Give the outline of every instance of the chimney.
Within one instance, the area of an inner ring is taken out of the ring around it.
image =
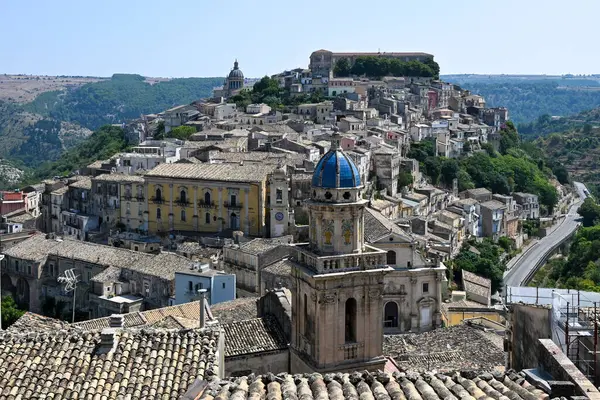
[[[100,343],[97,352],[99,354],[104,354],[112,352],[115,350],[118,342],[118,337],[117,332],[123,328],[123,316],[119,314],[112,314],[109,319],[109,328],[102,329],[100,336]]]
[[[200,308],[199,319],[200,317],[199,324],[199,328],[201,329],[205,327],[205,297],[207,290],[205,289],[201,289],[199,290],[200,298]]]

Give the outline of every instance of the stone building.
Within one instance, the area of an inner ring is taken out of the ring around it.
[[[264,268],[287,257],[291,251],[289,245],[292,241],[292,236],[284,236],[273,239],[269,239],[257,238],[245,243],[239,243],[229,246],[223,247],[223,257],[222,268],[226,273],[236,274],[236,284],[240,295],[247,295],[260,292],[261,273]]]
[[[78,279],[75,301],[76,311],[95,317],[109,315],[114,312],[127,312],[131,310],[162,307],[169,305],[174,293],[175,271],[189,271],[192,261],[172,253],[151,254],[72,240],[55,239],[38,234],[12,247],[5,252],[6,257],[2,262],[2,289],[4,293],[12,293],[17,303],[34,312],[40,312],[44,303],[50,298],[68,304],[67,310],[73,302],[73,293],[64,291],[64,285],[57,281],[58,276],[64,276],[66,270],[73,269]]]
[[[399,151],[391,146],[383,145],[372,151],[372,157],[374,168],[378,181],[378,189],[387,188],[388,194],[393,197],[398,193],[398,179],[400,168],[401,159]]]
[[[369,369],[383,369],[386,360],[382,357],[383,301],[384,276],[393,269],[385,264],[385,251],[364,244],[364,212],[367,201],[362,199],[363,187],[357,168],[340,148],[340,134],[333,134],[331,149],[321,158],[313,174],[311,198],[307,203],[309,214],[309,243],[295,246],[293,275],[294,283],[294,292],[292,309],[291,372]]]

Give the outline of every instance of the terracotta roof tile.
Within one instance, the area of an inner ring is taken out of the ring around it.
[[[549,396],[541,390],[534,387],[526,382],[523,373],[486,373],[478,374],[467,371],[463,373],[439,374],[430,372],[421,374],[397,372],[392,373],[376,372],[333,373],[322,375],[318,373],[293,375],[285,373],[276,375],[272,374],[256,376],[252,375],[209,382],[203,394],[202,399],[217,398],[224,400],[268,399],[327,399],[331,400],[360,399],[426,400],[468,398],[521,399],[519,398],[547,400]]]
[[[225,357],[231,357],[250,354],[283,350],[287,349],[288,345],[283,332],[276,319],[270,316],[239,321],[223,324],[223,328],[225,333]]]
[[[24,334],[0,333],[0,393],[8,398],[47,398],[61,399],[82,398],[113,399],[128,398],[133,399],[180,398],[196,379],[212,380],[218,372],[217,352],[220,333],[215,329],[173,331],[157,330],[115,330],[115,344],[112,349],[101,344],[101,332],[60,331]]]

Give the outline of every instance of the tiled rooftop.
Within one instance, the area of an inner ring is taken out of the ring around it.
[[[105,399],[179,399],[196,379],[212,380],[218,372],[218,361],[216,353],[218,349],[219,333],[216,329],[174,331],[156,330],[118,330],[115,334],[116,346],[110,351],[100,345],[100,332],[57,331],[38,333],[17,334],[8,332],[0,333],[0,397],[19,399],[45,398],[62,399],[84,398]]]
[[[505,359],[503,350],[482,335],[479,329],[465,325],[457,325],[446,328],[442,328],[423,333],[416,334],[384,335],[384,354],[393,357],[401,368],[409,371],[424,372],[434,368],[440,372],[464,370],[489,371],[496,370],[504,370]]]
[[[225,357],[231,357],[266,352],[279,351],[287,349],[288,345],[282,330],[275,318],[270,315],[265,317],[231,322],[223,325],[225,336]]]
[[[273,263],[262,269],[262,271],[271,273],[275,275],[287,276],[291,276],[291,272],[294,264],[290,259],[286,258]]]
[[[6,250],[5,254],[10,257],[41,262],[49,255],[57,255],[61,257],[84,261],[104,266],[110,266],[134,270],[150,275],[158,276],[165,279],[172,280],[176,271],[184,271],[189,270],[190,261],[184,257],[172,253],[148,254],[125,249],[71,240],[64,240],[46,239],[45,235],[38,234]]]
[[[131,175],[118,173],[113,173],[109,174],[102,174],[97,176],[92,179],[96,181],[117,182],[134,182],[143,183],[144,181],[143,177],[135,175]]]
[[[421,374],[396,372],[392,374],[381,372],[372,373],[366,372],[318,374],[271,374],[259,376],[253,375],[210,382],[199,400],[205,400],[216,398],[223,400],[269,399],[334,400],[430,400],[443,399],[447,400],[464,399],[510,399],[547,400],[549,395],[526,382],[524,374],[511,371],[507,373],[475,373],[467,371],[463,373],[442,374],[430,372]]]
[[[16,333],[23,332],[34,332],[53,331],[65,329],[70,325],[63,321],[56,319],[47,317],[30,312],[25,312],[18,320],[8,327],[7,331]]]
[[[257,238],[243,244],[240,244],[240,249],[244,252],[249,254],[258,255],[265,252],[269,251],[283,245],[287,245],[286,244],[288,238],[290,244],[293,239],[290,235],[285,237],[281,237],[274,239]]]
[[[257,317],[258,313],[257,302],[259,297],[245,297],[229,301],[216,304],[211,306],[211,310],[213,318],[223,324],[234,322],[234,321],[247,320]]]
[[[365,241],[372,243],[391,233],[394,233],[403,237],[408,242],[412,242],[412,238],[404,231],[394,223],[379,212],[370,208],[365,208],[364,219],[364,237]]]
[[[481,204],[481,207],[491,210],[494,210],[506,208],[506,205],[503,203],[496,200],[489,200],[491,201],[487,201]]]
[[[467,293],[473,293],[477,295],[491,297],[491,280],[477,275],[467,271],[462,270],[462,279],[464,288]]]
[[[252,164],[239,165],[231,163],[201,164],[183,164],[174,163],[172,164],[163,164],[159,165],[144,175],[148,178],[157,177],[165,178],[186,179],[216,181],[245,182],[262,182],[276,167],[272,165]]]
[[[92,186],[90,177],[82,177],[82,179],[79,179],[69,185],[69,187],[75,188],[86,189],[91,189]]]
[[[196,321],[196,328],[199,323],[199,302],[195,301],[188,303],[146,311],[123,314],[123,326],[126,328],[140,327],[150,325],[150,326],[170,317],[174,317],[179,321]],[[94,330],[100,330],[109,327],[110,317],[105,317],[71,324],[73,327],[87,331]],[[207,313],[207,320],[212,319],[212,314]]]

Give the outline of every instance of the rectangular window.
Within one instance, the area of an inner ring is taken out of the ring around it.
[[[429,291],[429,283],[423,283],[422,285],[422,289],[423,293],[428,293]]]
[[[188,281],[188,292],[192,292],[193,290],[193,283],[192,281]]]
[[[222,288],[225,289],[226,288],[226,284],[224,281],[222,284]]]
[[[28,274],[31,275],[32,273],[32,269],[31,265],[28,265]]]
[[[90,271],[87,271],[87,280],[88,282],[91,281],[92,275]]]
[[[17,271],[18,273],[19,269],[19,261],[15,261],[15,271]]]

